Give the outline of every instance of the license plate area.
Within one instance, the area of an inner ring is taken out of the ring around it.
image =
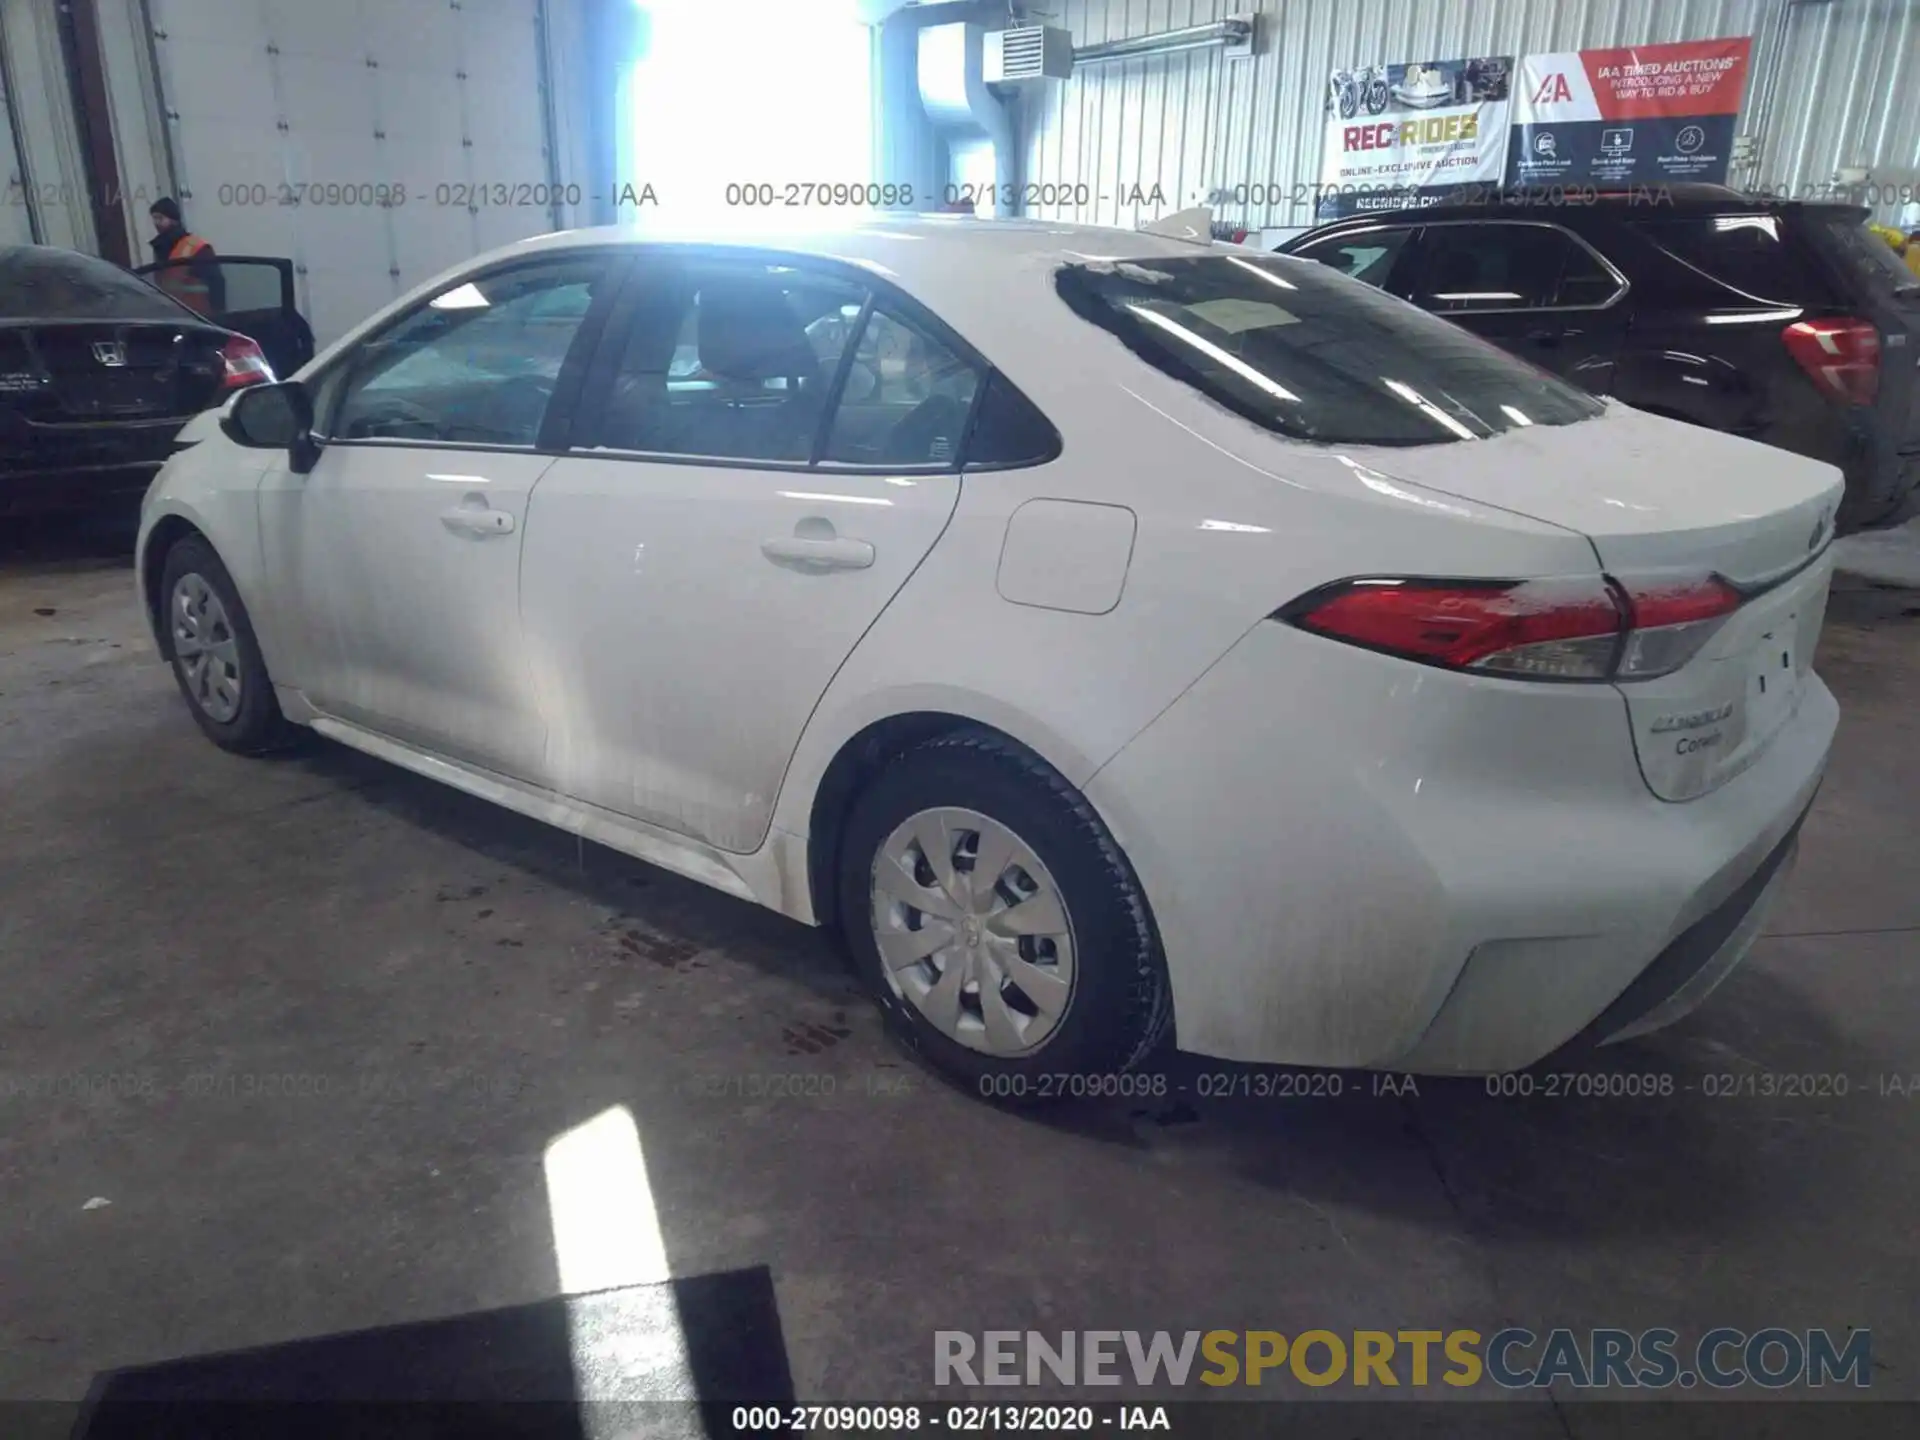
[[[1622,685],[1642,773],[1654,795],[1666,801],[1686,801],[1711,793],[1759,761],[1777,735],[1791,724],[1809,687],[1832,563],[1824,560],[1808,572],[1752,600],[1733,615],[1698,659],[1673,674],[1642,684]]]
[[[59,397],[66,413],[78,417],[120,416],[165,413],[174,392],[170,376],[162,377],[150,371],[132,371],[124,373],[89,377],[83,381],[69,380],[59,387]]]
[[[1761,637],[1748,658],[1748,681],[1745,698],[1748,743],[1763,743],[1789,719],[1797,707],[1801,686],[1801,672],[1796,660],[1799,616],[1793,613]]]

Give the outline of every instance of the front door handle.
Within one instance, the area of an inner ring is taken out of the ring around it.
[[[871,543],[851,538],[813,538],[796,535],[769,539],[761,544],[762,553],[771,560],[817,571],[841,569],[863,569],[871,567],[875,558],[875,549]]]
[[[461,505],[441,513],[442,524],[454,532],[482,538],[511,534],[515,528],[514,516],[510,512],[485,506]]]

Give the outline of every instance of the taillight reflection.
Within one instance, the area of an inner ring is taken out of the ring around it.
[[[1782,338],[1791,355],[1825,394],[1845,405],[1871,406],[1875,401],[1879,388],[1881,353],[1880,333],[1871,322],[1855,318],[1805,320],[1787,327]]]
[[[262,350],[257,343],[248,337],[236,335],[228,340],[221,352],[223,367],[221,386],[222,391],[230,391],[256,384],[274,382],[276,377]]]

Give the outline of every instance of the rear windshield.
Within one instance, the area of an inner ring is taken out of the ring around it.
[[[1920,299],[1920,279],[1886,241],[1867,226],[1854,210],[1821,214],[1815,223],[1831,243],[1831,247],[1850,273],[1863,280],[1880,296],[1894,295],[1904,299]]]
[[[51,246],[0,247],[0,320],[42,319],[109,320],[179,322],[192,316],[144,280],[103,260]]]
[[[1604,408],[1593,398],[1440,319],[1307,259],[1214,255],[1072,265],[1058,273],[1057,291],[1077,314],[1117,336],[1144,360],[1266,428],[1288,436],[1321,442],[1410,446],[1482,438],[1528,425],[1564,425],[1597,416]]]

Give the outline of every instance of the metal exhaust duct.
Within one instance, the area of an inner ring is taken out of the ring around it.
[[[926,26],[917,33],[917,90],[926,115],[946,145],[948,161],[945,185],[958,187],[962,196],[987,202],[980,213],[996,215],[1010,213],[1004,188],[1012,183],[1015,169],[1011,120],[1003,103],[988,87],[984,78],[984,25],[956,22]],[[943,191],[928,208],[938,208],[947,193]]]

